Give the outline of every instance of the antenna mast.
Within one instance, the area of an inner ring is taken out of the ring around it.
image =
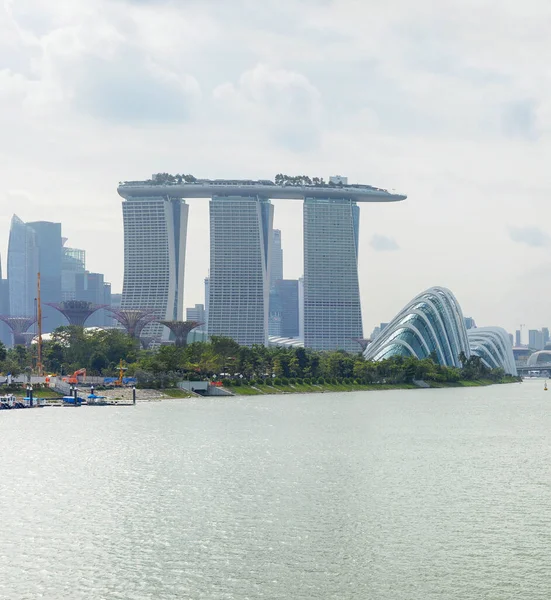
[[[42,355],[42,319],[41,296],[40,271],[37,275],[37,328],[38,332],[37,355],[37,368],[38,376],[43,376]]]

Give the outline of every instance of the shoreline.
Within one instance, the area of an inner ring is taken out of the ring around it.
[[[412,383],[392,384],[307,384],[265,385],[251,385],[229,386],[222,388],[234,396],[286,395],[291,394],[308,394],[365,391],[378,391],[424,389],[460,388],[477,387],[483,387],[515,383],[520,383],[514,378],[506,378],[500,381],[484,380],[461,380],[457,382],[421,382],[425,385]]]

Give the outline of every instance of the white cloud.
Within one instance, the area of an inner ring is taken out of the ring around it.
[[[397,243],[393,238],[384,235],[376,234],[371,237],[370,244],[375,251],[380,252],[395,251],[399,249],[399,245]]]
[[[319,92],[305,76],[297,72],[259,64],[254,68],[243,73],[237,86],[231,83],[224,83],[215,89],[213,95],[218,104],[224,108],[233,111],[243,119],[249,121],[249,125],[266,129],[274,141],[292,149],[303,151],[315,147],[319,142],[323,109]]]

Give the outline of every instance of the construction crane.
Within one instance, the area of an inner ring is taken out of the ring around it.
[[[120,359],[119,368],[119,378],[114,383],[115,386],[121,387],[123,384],[123,380],[124,374],[127,369],[128,368],[124,366],[122,358]]]
[[[38,376],[43,376],[42,353],[42,320],[41,297],[41,280],[40,271],[37,274],[37,331],[38,335],[37,344],[37,372]]]

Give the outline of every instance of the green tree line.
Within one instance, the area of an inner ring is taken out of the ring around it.
[[[64,375],[85,367],[89,375],[110,376],[117,375],[119,362],[123,360],[127,367],[126,375],[137,377],[139,383],[156,387],[167,387],[183,379],[219,379],[229,386],[233,382],[246,383],[256,381],[293,380],[320,383],[338,381],[397,384],[420,380],[431,382],[453,383],[462,380],[488,379],[498,381],[505,375],[502,369],[491,370],[476,356],[460,355],[461,368],[439,366],[435,356],[423,359],[397,356],[378,362],[366,361],[360,353],[355,354],[342,351],[320,352],[302,348],[265,347],[261,346],[245,347],[228,338],[213,336],[209,342],[195,342],[183,348],[167,345],[154,350],[141,350],[134,340],[118,329],[88,330],[74,326],[64,326],[55,330],[49,340],[43,344],[42,358],[45,373]],[[0,345],[0,368],[4,374],[9,372],[15,376],[31,370],[36,364],[36,344],[29,348],[18,346],[9,350]]]

